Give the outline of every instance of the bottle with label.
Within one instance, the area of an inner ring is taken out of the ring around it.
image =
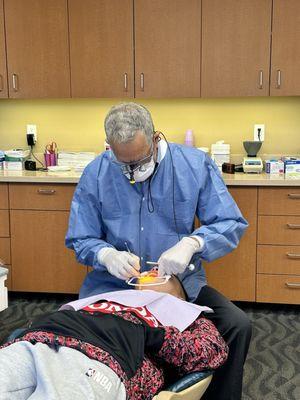
[[[184,143],[186,146],[193,147],[194,145],[194,140],[193,131],[190,129],[188,129],[185,134],[185,139]]]

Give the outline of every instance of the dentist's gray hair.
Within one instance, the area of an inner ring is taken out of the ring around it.
[[[143,106],[133,102],[129,102],[127,103],[122,103],[112,107],[106,116],[104,124],[106,135],[106,140],[109,144],[116,143],[124,143],[132,141],[138,131],[142,131],[145,135],[149,144],[151,143],[154,131],[154,126],[150,112]]]

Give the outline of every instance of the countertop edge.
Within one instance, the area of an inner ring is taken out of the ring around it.
[[[0,171],[0,182],[13,183],[21,183],[66,184],[78,184],[81,174],[72,172],[73,171],[62,173],[55,173],[32,171],[12,171],[8,172],[4,171]],[[249,187],[251,186],[255,187],[264,186],[276,186],[280,187],[295,186],[295,187],[300,186],[300,178],[286,178],[282,175],[256,174],[249,174],[238,173],[234,174],[223,174],[222,176],[226,185],[229,186],[245,186]]]

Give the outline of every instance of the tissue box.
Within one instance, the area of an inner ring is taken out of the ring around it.
[[[0,267],[0,311],[2,311],[8,307],[8,294],[7,289],[4,283],[5,283],[6,279],[7,279],[8,269],[3,267]]]
[[[23,161],[4,161],[3,164],[3,168],[4,170],[19,171],[24,169],[24,165]]]
[[[298,160],[286,160],[285,163],[285,176],[287,177],[300,178],[300,159],[296,159]]]
[[[268,174],[283,174],[284,172],[284,162],[281,160],[266,160],[265,163],[265,172]]]

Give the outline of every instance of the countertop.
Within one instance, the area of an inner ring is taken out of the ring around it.
[[[74,184],[78,183],[81,174],[73,171],[61,172],[27,171],[8,171],[0,170],[0,182],[43,183],[69,183]],[[252,174],[237,173],[233,174],[223,174],[223,178],[227,186],[300,186],[300,179],[287,178],[283,175],[272,175],[263,173],[259,174]]]

